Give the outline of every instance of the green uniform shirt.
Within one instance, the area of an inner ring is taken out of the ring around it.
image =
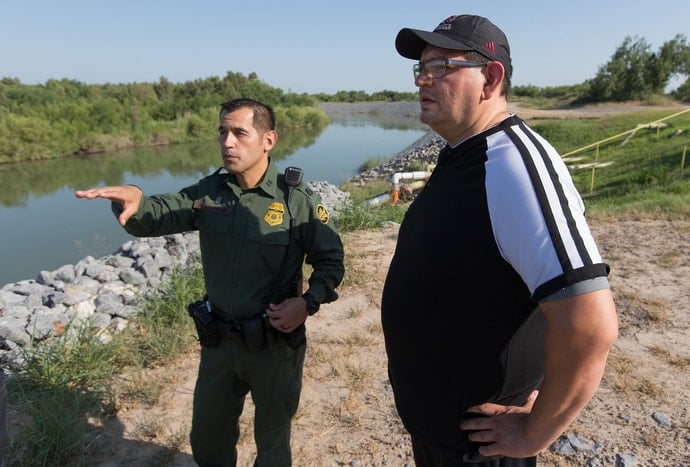
[[[125,227],[127,232],[136,236],[159,236],[198,229],[206,289],[210,301],[230,319],[243,319],[255,316],[264,311],[269,302],[277,303],[294,294],[290,289],[290,281],[301,272],[304,259],[313,267],[308,290],[322,303],[335,300],[337,296],[335,289],[344,276],[342,243],[319,196],[302,183],[294,189],[290,198],[290,211],[287,205],[287,187],[283,174],[278,174],[277,167],[271,161],[266,173],[258,187],[245,190],[241,189],[234,175],[226,173],[213,174],[175,194],[145,196],[136,214],[130,218]],[[290,237],[290,212],[295,217],[291,248],[287,248]],[[274,294],[284,260],[285,270],[278,285],[279,294]],[[120,205],[114,203],[114,211],[119,215]]]

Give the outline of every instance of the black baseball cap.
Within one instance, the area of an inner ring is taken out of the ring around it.
[[[504,67],[506,75],[509,80],[512,74],[512,66],[508,41],[504,33],[495,25],[484,17],[472,15],[455,15],[447,18],[438,25],[432,32],[408,28],[400,29],[395,42],[397,51],[404,57],[418,60],[427,44],[442,48],[461,51],[474,51],[491,60],[500,62]]]

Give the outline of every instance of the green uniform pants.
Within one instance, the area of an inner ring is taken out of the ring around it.
[[[237,461],[236,444],[240,435],[238,422],[244,406],[245,396],[250,392],[255,406],[254,437],[257,449],[256,465],[260,467],[291,466],[290,432],[292,419],[298,407],[302,381],[302,373],[306,345],[294,349],[289,347],[284,340],[279,338],[276,343],[276,349],[250,353],[240,344],[229,339],[223,339],[220,346],[216,348],[202,347],[199,371],[194,393],[192,427],[190,438],[194,460],[201,466],[235,466]]]

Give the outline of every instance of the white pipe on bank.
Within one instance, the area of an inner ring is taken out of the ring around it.
[[[422,180],[421,185],[419,182],[411,184],[412,189],[415,190],[423,187],[424,183],[429,177],[435,165],[429,165],[429,171],[418,171],[394,173],[391,178],[392,189],[390,193],[383,193],[367,200],[367,204],[370,206],[374,206],[390,200],[393,205],[399,201],[400,182],[403,180]]]
[[[393,174],[392,179],[392,183],[394,187],[399,186],[400,181],[404,179],[420,180],[428,178],[431,172],[421,171],[415,171],[413,172],[407,172],[397,173]]]
[[[413,172],[407,172],[397,173],[393,174],[392,179],[392,184],[391,201],[394,205],[398,202],[399,198],[400,185],[400,181],[409,179],[414,180],[424,180],[428,179],[432,172],[422,171],[415,171]]]
[[[388,201],[392,198],[391,197],[390,193],[383,193],[367,200],[366,203],[370,206],[375,206]]]

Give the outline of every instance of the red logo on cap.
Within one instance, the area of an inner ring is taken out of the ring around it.
[[[453,23],[457,17],[458,16],[450,16],[443,21],[435,28],[434,32],[442,30],[451,30],[453,25]]]
[[[492,54],[495,53],[495,45],[493,41],[492,41],[484,44],[484,48],[492,53]]]

